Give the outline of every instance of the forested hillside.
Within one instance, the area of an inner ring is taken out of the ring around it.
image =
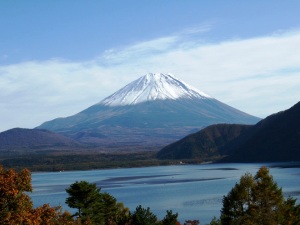
[[[234,139],[239,136],[251,127],[251,125],[224,124],[223,124],[209,126],[196,133],[190,135],[174,143],[167,146],[157,153],[157,157],[160,159],[189,159],[198,158],[203,160],[207,160],[216,159],[222,156],[222,152],[220,150],[223,146]]]
[[[258,123],[249,130],[249,131],[242,135],[233,143],[227,145],[222,149],[229,154],[223,161],[226,162],[261,162],[290,161],[300,161],[300,101],[295,105],[287,110],[273,114]]]
[[[157,157],[160,159],[197,159],[201,161],[237,162],[265,162],[288,161],[300,161],[300,101],[295,105],[287,110],[273,114],[254,125],[242,125],[226,124],[212,125],[194,134],[192,134],[174,143],[167,146],[158,152]]]

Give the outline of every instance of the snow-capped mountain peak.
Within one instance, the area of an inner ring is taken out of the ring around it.
[[[190,86],[177,78],[176,78],[171,74],[154,73],[150,73],[130,83],[119,90],[113,94],[102,100],[99,104],[109,105],[110,106],[127,105],[131,105],[147,101],[162,100],[171,99],[173,100],[181,98],[211,98],[210,96],[200,91],[195,88]]]

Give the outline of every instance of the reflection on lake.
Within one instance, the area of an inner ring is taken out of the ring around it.
[[[219,217],[219,213],[222,206],[222,197],[228,193],[241,176],[248,172],[255,174],[261,166],[265,165],[269,167],[274,179],[283,190],[285,196],[292,196],[298,199],[297,203],[300,204],[300,163],[294,163],[290,164],[213,164],[193,165],[165,166],[141,168],[98,170],[85,171],[32,173],[32,182],[34,190],[31,196],[35,206],[41,205],[45,203],[49,203],[53,206],[60,205],[65,209],[74,212],[66,206],[65,201],[67,195],[65,190],[71,184],[77,181],[85,180],[92,183],[96,183],[98,187],[101,187],[101,192],[107,192],[115,197],[119,202],[123,202],[133,212],[138,205],[150,208],[152,212],[162,219],[168,209],[179,213],[179,220],[183,222],[188,219],[199,219],[202,224],[209,223],[213,216]]]

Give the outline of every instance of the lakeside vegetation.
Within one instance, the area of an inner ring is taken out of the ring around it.
[[[150,166],[171,165],[176,165],[182,163],[194,164],[203,162],[200,160],[195,159],[181,160],[160,160],[156,158],[157,151],[142,151],[140,152],[129,152],[123,153],[117,152],[113,153],[81,152],[59,152],[48,154],[43,153],[39,154],[20,155],[11,157],[3,157],[0,161],[4,168],[13,168],[19,170],[23,168],[27,168],[31,171],[56,171],[79,170],[107,169],[112,168],[121,168],[144,167]]]
[[[12,169],[5,170],[0,164],[0,224],[7,225],[97,225],[180,225],[181,223],[177,220],[178,214],[168,209],[164,218],[160,221],[156,215],[151,212],[151,209],[138,205],[134,211],[130,211],[126,206],[111,195],[107,193],[102,193],[100,188],[95,184],[84,181],[77,181],[69,186],[66,190],[68,194],[66,201],[69,207],[77,209],[76,213],[72,215],[67,211],[63,211],[62,207],[50,207],[48,203],[34,209],[32,201],[26,192],[32,192],[31,179],[31,173],[27,168],[19,172]],[[267,167],[261,167],[255,175],[247,173],[240,178],[240,180],[223,199],[220,218],[213,217],[209,225],[273,225],[277,224],[292,225],[300,224],[300,205],[296,205],[296,199],[289,197],[286,200],[283,195],[282,189],[278,187]],[[200,220],[188,220],[182,225],[198,225]]]

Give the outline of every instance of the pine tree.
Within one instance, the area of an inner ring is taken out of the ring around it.
[[[100,189],[97,188],[96,184],[92,184],[87,182],[88,181],[79,181],[81,182],[76,181],[75,183],[71,184],[69,188],[65,190],[69,195],[69,196],[66,200],[66,205],[67,203],[69,207],[78,209],[78,212],[73,215],[74,216],[78,216],[82,222],[84,222],[90,219],[95,224],[102,224],[103,222],[103,215],[100,215],[100,213],[99,208],[103,208],[102,204],[101,199]]]
[[[167,214],[166,215],[161,222],[162,222],[162,225],[177,225],[175,224],[179,221],[177,221],[178,213],[173,214],[172,210],[167,210]]]
[[[241,177],[240,182],[236,184],[228,194],[229,195],[223,197],[223,207],[222,207],[220,220],[222,225],[266,225],[289,224],[299,224],[300,220],[300,206],[297,206],[295,200],[291,198],[285,200],[283,196],[282,189],[278,187],[276,182],[274,182],[273,178],[269,173],[269,169],[266,167],[261,167],[254,177],[248,173]]]
[[[149,207],[146,209],[139,205],[136,209],[132,215],[132,220],[131,225],[154,225],[158,223],[157,217],[151,212]]]
[[[255,184],[253,188],[253,197],[252,202],[254,209],[255,214],[252,215],[252,219],[254,219],[258,224],[269,225],[278,224],[279,218],[281,213],[280,209],[284,201],[283,192],[282,194],[282,189],[278,187],[276,182],[274,182],[273,178],[269,173],[268,167],[262,167],[257,173],[254,178]]]

